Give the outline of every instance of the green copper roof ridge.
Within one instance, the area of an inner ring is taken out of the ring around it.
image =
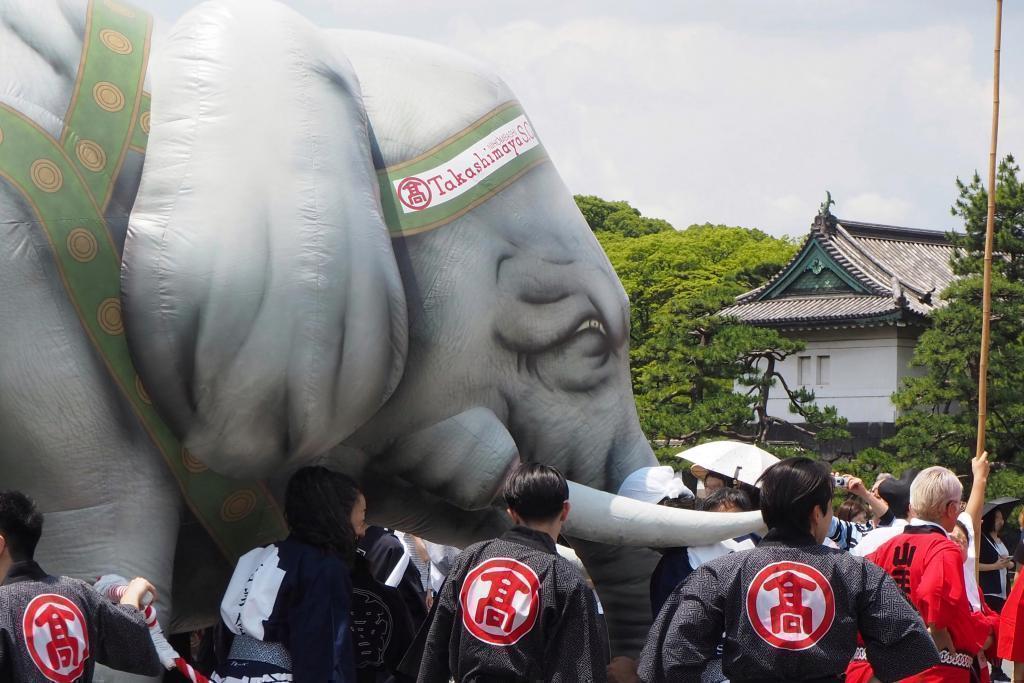
[[[825,267],[829,267],[835,274],[857,294],[865,294],[885,296],[849,272],[829,251],[813,233],[808,239],[794,258],[758,294],[747,301],[740,301],[736,303],[749,303],[781,298],[782,294],[808,269],[804,264],[809,264],[812,256],[824,258],[826,262]]]

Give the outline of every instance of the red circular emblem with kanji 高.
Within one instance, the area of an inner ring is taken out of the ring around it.
[[[81,611],[75,603],[63,596],[52,594],[42,594],[35,597],[26,607],[22,621],[22,625],[26,648],[33,662],[44,676],[55,683],[72,683],[80,678],[84,671],[89,655],[88,629]]]
[[[428,184],[420,178],[414,176],[410,176],[400,181],[396,189],[398,197],[403,205],[412,210],[421,210],[429,207],[432,201],[432,193]]]
[[[835,599],[830,584],[817,569],[802,563],[784,561],[771,564],[763,568],[756,576],[747,591],[746,609],[749,620],[756,634],[773,647],[789,650],[802,650],[814,646],[829,630],[835,617]]]
[[[466,577],[460,592],[460,607],[463,626],[476,638],[488,644],[502,646],[512,645],[530,631],[536,622],[539,610],[539,579],[531,568],[511,558],[491,558],[474,567]]]

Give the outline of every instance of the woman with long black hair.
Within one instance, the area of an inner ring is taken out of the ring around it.
[[[986,604],[996,612],[1000,611],[1007,597],[1007,570],[1013,566],[1013,560],[999,535],[1003,528],[1005,520],[1003,510],[996,507],[982,518],[979,564],[979,583],[985,596]]]
[[[210,679],[222,683],[244,683],[267,680],[303,683],[350,683],[356,680],[354,652],[350,628],[352,596],[351,570],[355,558],[357,539],[365,530],[366,499],[352,479],[322,467],[304,467],[293,474],[286,488],[285,516],[291,534],[280,542],[252,550],[240,559],[221,604],[221,616],[232,637],[227,660]]]

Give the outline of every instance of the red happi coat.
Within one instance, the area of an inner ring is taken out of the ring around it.
[[[907,526],[905,532],[885,543],[867,557],[890,574],[920,614],[925,624],[950,631],[956,653],[941,653],[944,662],[906,680],[918,683],[946,682],[953,683],[969,683],[971,663],[981,649],[992,628],[982,613],[972,612],[965,585],[963,563],[960,547],[938,526],[924,522]],[[868,662],[856,657],[847,670],[847,683],[866,683],[874,674]]]
[[[1024,661],[1024,578],[1018,577],[1001,612],[998,645],[998,656],[1003,659],[1019,662]]]

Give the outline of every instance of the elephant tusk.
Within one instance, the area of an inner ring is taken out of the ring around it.
[[[728,513],[704,512],[677,509],[639,501],[602,491],[574,482],[569,482],[571,510],[564,527],[565,533],[570,536],[616,546],[669,547],[706,545],[749,533],[764,532],[765,528],[760,512]]]

